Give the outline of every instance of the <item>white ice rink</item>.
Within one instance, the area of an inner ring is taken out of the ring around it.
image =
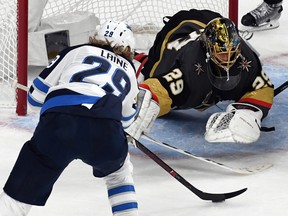
[[[206,122],[209,116],[220,108],[224,109],[227,104],[224,103],[204,113],[200,113],[192,110],[182,111],[175,111],[164,118],[157,119],[150,136],[191,152],[197,155],[218,161],[233,167],[248,167],[263,164],[274,164],[270,169],[255,174],[247,175],[237,174],[156,145],[147,141],[140,140],[194,186],[203,191],[213,193],[228,192],[248,187],[247,191],[241,195],[221,203],[214,203],[200,199],[139,150],[131,147],[132,161],[134,165],[134,177],[141,216],[260,216],[287,216],[288,196],[288,99],[288,88],[277,96],[268,117],[263,121],[262,126],[270,127],[274,126],[276,130],[272,132],[262,132],[260,139],[255,143],[249,145],[217,143],[213,144],[206,142],[203,137]],[[80,161],[75,161],[66,169],[57,182],[45,207],[33,207],[29,215],[34,216],[107,216],[112,215],[106,193],[106,189],[102,180],[93,178],[92,169]],[[284,11],[280,19],[280,27],[273,30],[255,33],[250,42],[260,54],[266,71],[276,87],[288,80],[288,1],[284,0]],[[0,109],[0,187],[3,187],[15,161],[22,145],[31,137],[38,119],[37,113],[30,112],[26,117],[17,117],[13,110]],[[240,0],[240,9],[239,20],[243,14],[256,7],[262,0]]]

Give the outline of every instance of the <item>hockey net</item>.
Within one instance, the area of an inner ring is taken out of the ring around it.
[[[28,2],[27,0],[1,0],[0,13],[0,107],[16,107],[16,112],[20,115],[25,115],[27,111],[27,93],[24,91],[16,88],[17,83],[27,86],[27,38]]]
[[[72,13],[77,11],[92,12],[99,20],[101,24],[110,19],[124,21],[128,23],[136,34],[142,35],[146,38],[145,34],[156,34],[163,26],[163,17],[172,15],[181,10],[188,10],[193,8],[200,9],[209,9],[220,13],[224,16],[229,17],[237,24],[238,10],[238,0],[147,0],[66,0],[48,0],[48,1],[43,13],[43,19],[54,17],[59,15]],[[23,95],[23,90],[13,87],[15,83],[26,85],[25,80],[27,64],[25,61],[20,65],[18,56],[25,60],[27,54],[25,48],[19,51],[19,43],[26,41],[25,35],[19,36],[20,21],[27,21],[26,17],[22,18],[18,15],[23,11],[27,13],[27,0],[1,0],[0,15],[1,20],[0,25],[0,87],[1,91],[0,98],[0,107],[18,107],[18,114],[25,114],[26,110],[25,106],[26,100],[20,100],[19,92]],[[19,82],[19,73],[24,77],[24,81]],[[153,41],[146,44],[148,49],[152,45]],[[21,26],[27,29],[27,23]]]
[[[188,10],[193,8],[200,9],[209,9],[220,13],[224,16],[232,18],[235,22],[235,19],[238,15],[238,0],[156,0],[111,0],[107,1],[103,0],[98,1],[92,0],[49,0],[43,13],[43,17],[51,17],[66,13],[70,13],[74,11],[86,11],[93,12],[100,20],[100,24],[110,19],[124,21],[130,25],[139,27],[134,31],[141,32],[155,32],[155,27],[158,31],[163,25],[163,16],[171,16],[181,10]]]

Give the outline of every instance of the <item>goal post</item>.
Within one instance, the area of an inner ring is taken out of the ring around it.
[[[111,19],[127,22],[131,26],[135,34],[140,36],[141,45],[146,44],[148,50],[152,45],[151,41],[145,44],[146,35],[155,34],[163,27],[163,16],[171,16],[181,10],[198,9],[208,9],[219,13],[226,17],[228,17],[234,21],[237,26],[238,22],[238,0],[107,0],[48,0],[43,12],[42,20],[48,27],[50,19],[58,23],[58,18],[69,17],[65,15],[79,13],[79,12],[92,14],[100,21],[97,25]],[[28,50],[30,43],[30,39],[28,45],[28,21],[28,0],[1,0],[0,15],[0,107],[13,107],[18,115],[26,115],[27,111],[27,92],[22,88],[16,86],[27,86],[28,78],[27,72],[29,59]],[[69,20],[61,21],[69,23]],[[45,59],[48,53],[44,53]],[[70,46],[72,40],[70,36]],[[41,54],[39,59],[43,59]],[[43,7],[38,9],[42,11]],[[37,1],[45,1],[43,0],[34,0]],[[57,17],[57,19],[52,18]]]
[[[27,79],[28,73],[27,75],[28,67],[28,0],[20,0],[17,2],[18,6],[18,22],[17,53],[17,68],[16,66],[17,74],[17,81],[20,85],[27,86]],[[16,113],[21,116],[26,115],[27,113],[27,93],[24,89],[16,88]]]
[[[238,0],[229,0],[228,18],[229,17],[235,24],[237,27],[239,23],[238,22],[238,17],[239,7]]]

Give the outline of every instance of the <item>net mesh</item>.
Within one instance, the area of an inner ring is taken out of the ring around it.
[[[52,17],[63,13],[67,13],[77,11],[86,11],[93,12],[100,20],[101,24],[110,19],[124,21],[131,25],[134,29],[132,30],[139,32],[155,32],[155,30],[159,29],[164,25],[162,20],[164,16],[170,16],[181,10],[188,10],[193,8],[202,9],[208,9],[219,12],[224,16],[228,16],[228,0],[177,0],[126,0],[110,1],[80,0],[49,0],[43,14],[43,18]]]
[[[1,5],[0,10],[0,90],[1,88],[0,97],[0,105],[4,107],[16,107],[16,99],[15,88],[11,87],[15,80],[17,80],[17,76],[16,72],[17,62],[17,0],[0,0]]]

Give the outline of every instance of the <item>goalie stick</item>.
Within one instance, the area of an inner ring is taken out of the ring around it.
[[[221,202],[226,200],[227,199],[235,197],[243,193],[248,189],[246,188],[237,191],[225,193],[220,193],[218,194],[214,193],[210,193],[204,192],[198,189],[192,185],[186,180],[178,173],[166,163],[155,154],[137,140],[133,138],[132,138],[135,142],[136,147],[139,149],[148,156],[159,165],[173,177],[177,180],[183,185],[191,191],[197,196],[201,199],[204,200],[215,202]]]
[[[278,95],[280,93],[285,90],[288,86],[288,80],[286,81],[278,87],[275,89],[274,90],[274,96]],[[11,85],[13,88],[17,88],[21,89],[25,91],[28,91],[29,89],[29,87],[21,84],[19,82],[18,84],[16,80],[15,79]]]
[[[275,89],[274,90],[274,96],[278,95],[280,93],[288,87],[288,80]]]
[[[161,142],[152,138],[147,135],[143,134],[141,137],[147,140],[156,144],[167,148],[189,156],[195,159],[197,159],[210,164],[214,165],[233,172],[241,174],[251,174],[259,172],[267,169],[273,166],[273,164],[268,164],[256,166],[255,167],[237,168],[231,167],[222,163],[214,161],[210,159],[198,156],[187,151],[180,149],[176,147],[163,142]]]
[[[288,87],[288,81],[286,81],[274,90],[274,96],[278,95],[280,93]],[[15,79],[11,85],[12,87],[16,89],[16,88],[21,89],[25,91],[28,91],[29,89],[29,87],[21,84],[19,82],[18,84],[16,80]]]
[[[183,154],[187,155],[195,159],[201,160],[202,161],[219,167],[236,173],[243,174],[251,174],[259,172],[267,169],[273,166],[273,164],[268,164],[260,165],[252,167],[237,168],[231,167],[222,163],[214,161],[208,158],[201,157],[184,150],[180,149],[176,147],[163,142],[161,142],[150,137],[144,134],[143,133],[142,137],[147,140],[154,143],[180,153]],[[286,81],[274,90],[274,96],[278,95],[280,93],[288,87],[288,81]]]

